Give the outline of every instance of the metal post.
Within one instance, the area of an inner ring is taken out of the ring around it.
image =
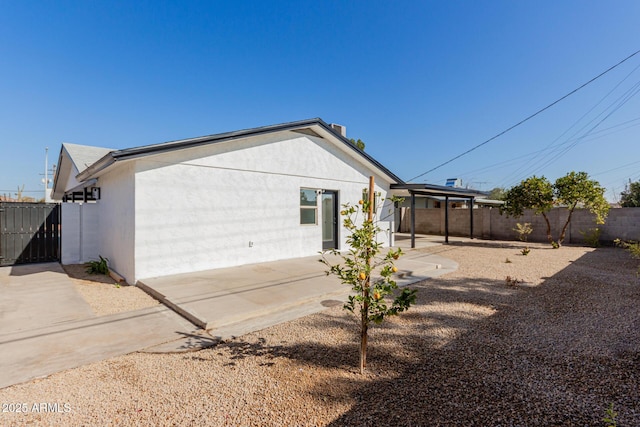
[[[45,164],[44,185],[44,189],[45,187],[44,196],[44,202],[47,203],[49,202],[47,195],[48,193],[48,147],[46,147],[45,150]]]
[[[449,197],[447,194],[445,197],[445,243],[449,243]]]
[[[415,193],[411,191],[410,190],[411,198],[411,248],[415,248]]]
[[[473,211],[474,201],[474,197],[471,197],[470,200],[470,239],[472,239],[474,238],[473,233],[474,235],[473,218]]]

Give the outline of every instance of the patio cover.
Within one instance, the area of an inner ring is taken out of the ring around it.
[[[474,201],[477,196],[486,197],[489,193],[476,190],[444,186],[422,183],[400,183],[391,185],[391,190],[404,190],[408,192],[411,198],[411,248],[415,248],[415,195],[434,196],[441,196],[445,198],[445,243],[449,242],[449,197],[454,197],[460,199],[469,199],[470,225],[470,238],[473,239],[473,211]]]

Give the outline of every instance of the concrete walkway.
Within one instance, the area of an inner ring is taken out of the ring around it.
[[[330,306],[343,304],[350,290],[347,286],[340,283],[336,276],[326,276],[327,267],[318,261],[320,255],[311,257],[212,270],[139,280],[137,285],[196,325],[208,331],[211,336],[222,339],[243,334],[320,311]],[[399,270],[396,277],[399,286],[404,286],[455,270],[458,265],[445,258],[416,250],[409,250],[395,263]]]
[[[163,343],[197,335],[197,328],[166,307],[161,306],[114,315],[97,317],[75,289],[73,284],[58,263],[46,263],[0,268],[0,388],[112,357],[137,351]]]
[[[237,336],[320,311],[330,306],[343,304],[350,290],[333,276],[325,276],[326,266],[318,262],[319,256],[222,269],[189,274],[143,280],[140,286],[168,305],[160,306],[108,316],[95,316],[58,263],[37,264],[0,268],[0,388],[23,382],[112,357],[137,351],[154,352],[187,351],[213,345],[221,338]],[[403,286],[455,270],[458,265],[448,259],[416,250],[409,250],[397,261],[399,286]],[[440,245],[432,239],[418,239],[418,247]],[[406,249],[408,240],[398,239],[399,245]],[[208,334],[194,324],[210,330]]]

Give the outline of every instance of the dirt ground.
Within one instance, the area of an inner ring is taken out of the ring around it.
[[[556,250],[544,245],[530,245],[532,251],[524,257],[520,243],[472,241],[427,249],[460,263],[458,271],[417,284],[418,298],[416,306],[370,331],[367,372],[358,374],[358,329],[356,319],[339,304],[322,312],[229,340],[197,352],[177,354],[129,354],[0,390],[0,402],[46,402],[53,402],[70,410],[54,412],[0,413],[0,425],[34,425],[285,426],[602,426],[607,407],[613,403],[619,426],[640,426],[640,279],[637,274],[638,262],[621,249],[568,246]]]

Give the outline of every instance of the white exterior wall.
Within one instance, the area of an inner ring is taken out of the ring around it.
[[[64,191],[65,192],[75,188],[79,186],[80,184],[75,178],[78,174],[79,173],[77,169],[73,164],[71,167],[71,171],[66,182],[65,182],[63,187]]]
[[[99,251],[99,206],[96,204],[63,203],[61,206],[61,226],[63,231],[61,234],[61,263],[66,265],[69,264],[78,264],[98,259]]]
[[[122,276],[131,284],[135,284],[135,254],[134,250],[135,232],[134,162],[125,162],[118,165],[99,178],[99,185],[101,189],[101,198],[96,204],[99,208],[99,232],[100,236],[99,255],[108,258],[110,268]]]
[[[300,188],[338,190],[338,204],[348,202],[357,203],[368,184],[370,170],[341,149],[324,139],[288,132],[275,134],[144,157],[135,161],[135,200],[126,204],[135,207],[135,279],[283,259],[316,255],[322,248],[322,208],[318,202],[318,225],[300,225]],[[376,189],[385,197],[390,183],[376,175]],[[340,225],[339,238],[340,249],[345,247],[346,231]],[[108,196],[109,191],[101,178],[102,195],[101,205]],[[129,212],[116,212],[119,224]],[[130,281],[130,267],[125,271],[117,270]],[[388,242],[389,236],[385,235],[380,239]],[[104,232],[111,227],[105,224]]]

